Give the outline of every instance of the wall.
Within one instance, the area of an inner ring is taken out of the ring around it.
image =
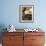
[[[33,0],[1,0],[0,2],[1,2],[1,15],[0,15],[0,26],[2,24],[6,26],[10,24],[13,24],[16,28],[29,28],[30,27],[31,28],[31,27],[39,27],[40,26],[46,28],[46,5],[45,4],[46,4],[46,0],[43,1],[43,0],[36,0],[36,3],[32,3]],[[24,5],[31,5],[31,4],[34,4],[34,22],[33,23],[21,23],[19,22],[19,5],[23,5],[24,4]],[[41,1],[42,1],[42,2]]]

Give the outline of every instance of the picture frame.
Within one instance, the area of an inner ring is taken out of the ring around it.
[[[34,5],[20,5],[19,8],[19,21],[22,22],[26,23],[30,22],[34,22]]]

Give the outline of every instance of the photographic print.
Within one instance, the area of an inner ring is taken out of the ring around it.
[[[20,22],[33,22],[34,18],[34,5],[20,5],[19,10],[19,15],[20,17],[19,18]]]

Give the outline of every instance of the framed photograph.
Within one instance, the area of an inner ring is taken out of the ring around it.
[[[34,20],[34,5],[20,5],[19,8],[19,21],[22,22],[33,22]]]

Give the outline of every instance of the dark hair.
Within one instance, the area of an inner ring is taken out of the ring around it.
[[[23,13],[26,9],[26,8],[25,6],[23,9]]]

